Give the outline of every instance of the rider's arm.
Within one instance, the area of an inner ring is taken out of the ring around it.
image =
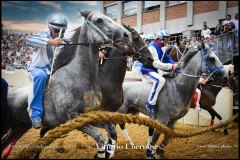
[[[39,33],[41,34],[34,35],[28,38],[26,38],[26,44],[27,46],[36,47],[36,48],[39,47],[46,47],[48,43],[48,42],[50,39],[45,37],[44,33]]]
[[[38,47],[46,47],[47,45],[56,46],[60,46],[61,44],[61,38],[50,39],[46,37],[47,36],[43,33],[39,33],[41,34],[34,35],[26,39],[26,45],[29,46],[37,48]]]
[[[149,46],[148,48],[152,55],[154,61],[153,62],[153,66],[158,69],[165,70],[171,70],[172,68],[172,64],[167,63],[163,63],[159,60],[157,51],[153,46]]]

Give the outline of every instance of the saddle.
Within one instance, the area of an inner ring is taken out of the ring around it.
[[[168,73],[164,73],[163,76],[165,78],[172,78],[176,76],[176,72],[166,72]]]

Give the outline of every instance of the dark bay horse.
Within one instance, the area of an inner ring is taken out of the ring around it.
[[[44,114],[42,118],[43,126],[41,130],[41,134],[42,136],[49,130],[73,118],[82,114],[87,110],[91,110],[100,107],[100,104],[102,97],[100,86],[98,82],[98,71],[99,67],[98,60],[98,53],[100,45],[104,45],[107,41],[109,45],[114,44],[120,49],[124,49],[126,44],[128,44],[132,41],[130,32],[116,23],[111,19],[104,15],[88,11],[84,11],[80,13],[85,19],[84,23],[81,27],[81,31],[74,35],[77,40],[77,43],[85,45],[78,45],[72,50],[68,46],[61,52],[73,52],[74,55],[70,63],[56,70],[52,77],[52,83],[49,91],[45,93],[43,102],[44,104]],[[23,92],[16,96],[18,92],[9,93],[9,107],[11,114],[11,125],[9,123],[10,133],[5,136],[1,139],[1,147],[4,148],[10,143],[18,139],[27,131],[31,128],[31,125],[26,106],[27,93]],[[98,145],[98,157],[105,158],[105,143],[103,135],[94,127],[92,125],[88,125],[78,129],[88,134],[96,140]],[[13,98],[20,97],[17,99]]]
[[[199,78],[202,75],[200,74],[207,73],[208,68],[217,69],[210,75],[215,74],[219,81],[226,83],[228,82],[228,75],[215,53],[212,51],[205,42],[197,52],[193,48],[189,48],[189,49],[185,56],[182,57],[179,62],[181,69],[175,78],[166,79],[166,82],[159,94],[157,102],[156,115],[158,123],[164,124],[173,129],[178,119],[179,119],[186,115],[190,107],[192,98],[198,84]],[[149,95],[151,88],[151,84],[144,82],[123,82],[124,102],[118,112],[122,113],[126,113],[129,109],[133,108],[139,112],[147,114],[147,111],[145,105]],[[158,140],[161,133],[159,130],[154,130],[154,133],[147,150],[146,155],[151,158],[155,157],[157,158],[164,153],[164,148],[169,142],[169,137],[165,134],[164,139],[160,145],[156,149],[157,152],[154,156],[153,148]],[[207,65],[201,65],[204,61]]]
[[[103,65],[100,66],[99,73],[100,84],[103,96],[102,105],[101,105],[103,108],[114,112],[118,110],[121,106],[123,102],[123,91],[122,86],[126,72],[126,67],[127,63],[126,58],[122,57],[120,52],[113,51],[108,58],[109,59],[104,60]],[[123,24],[124,28],[125,28],[131,33],[132,39],[132,46],[134,50],[129,52],[134,52],[136,56],[132,57],[135,58],[132,60],[137,60],[141,62],[145,66],[151,66],[153,61],[152,58],[151,54],[147,48],[145,44],[143,39],[140,36],[137,31],[130,27]]]

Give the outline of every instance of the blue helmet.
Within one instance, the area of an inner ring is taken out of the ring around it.
[[[159,37],[155,34],[148,34],[148,36],[147,34],[145,38],[149,40],[154,40],[158,38]]]
[[[170,37],[170,33],[166,30],[160,30],[157,35],[159,37],[157,38],[163,39],[165,37]]]
[[[54,15],[50,17],[48,21],[48,27],[51,29],[56,29],[58,30],[63,29],[63,30],[67,29],[68,22],[66,18],[60,15]]]

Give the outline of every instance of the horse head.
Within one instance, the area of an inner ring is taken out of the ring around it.
[[[207,74],[207,75],[209,79],[212,75],[215,80],[220,82],[225,85],[226,83],[227,85],[229,77],[228,74],[224,68],[222,64],[217,56],[212,50],[209,46],[206,41],[203,41],[200,47],[198,48],[200,49],[199,51],[201,54],[201,61],[202,61],[200,65],[201,71],[203,73]],[[204,63],[206,65],[203,65],[203,61]]]
[[[122,23],[124,27],[125,28],[131,33],[132,39],[132,45],[134,49],[133,56],[133,60],[139,60],[143,65],[148,67],[152,66],[153,61],[152,56],[149,50],[148,50],[146,45],[144,41],[141,37],[138,32],[129,26],[127,26],[123,23]]]
[[[229,74],[229,80],[228,87],[233,91],[233,95],[234,94],[238,93],[239,89],[239,85],[238,82],[234,76],[234,73],[230,73],[232,72],[230,70],[228,74]]]
[[[127,48],[125,46],[125,45],[131,43],[132,39],[131,38],[131,34],[124,28],[115,22],[110,18],[102,14],[96,13],[89,11],[80,11],[81,15],[85,18],[86,30],[87,31],[91,33],[90,40],[92,43],[103,42],[103,41],[108,42],[108,41],[113,44],[114,44],[121,49]],[[82,31],[84,31],[84,27],[82,27]]]

